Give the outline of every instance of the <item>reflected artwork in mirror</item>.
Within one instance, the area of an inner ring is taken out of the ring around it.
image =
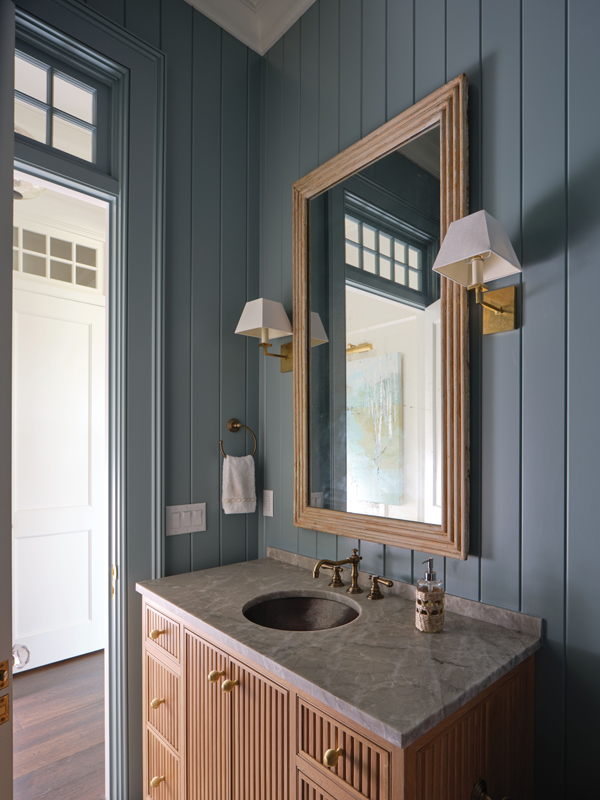
[[[465,559],[468,552],[468,323],[466,291],[431,271],[441,241],[450,222],[467,214],[466,78],[462,75],[298,182],[294,188],[294,219],[295,509],[295,525]],[[321,348],[309,349],[307,321],[311,312],[318,312],[330,340]]]

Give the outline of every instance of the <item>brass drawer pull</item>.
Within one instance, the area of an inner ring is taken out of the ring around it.
[[[153,778],[150,782],[150,786],[153,788],[157,788],[160,784],[161,782],[165,781],[165,777],[164,776],[158,777],[158,776]]]
[[[335,749],[328,749],[325,753],[323,759],[323,764],[327,767],[332,768],[336,766],[340,757],[344,755],[344,752],[342,748]]]
[[[209,673],[208,678],[207,678],[209,682],[213,683],[217,682],[219,678],[225,675],[225,671],[220,671],[214,670]]]
[[[150,704],[152,709],[156,709],[160,707],[161,704],[165,703],[165,699],[162,699],[156,698],[152,700]]]
[[[239,685],[239,680],[232,680],[228,679],[223,683],[221,687],[222,691],[226,693],[230,693],[234,687]]]
[[[166,630],[161,630],[155,629],[150,632],[149,637],[150,639],[155,640],[159,638],[159,637],[167,632]]]

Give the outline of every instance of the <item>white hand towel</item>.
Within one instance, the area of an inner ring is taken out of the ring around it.
[[[225,514],[244,513],[253,513],[256,509],[255,472],[254,458],[250,455],[242,457],[235,457],[228,455],[223,461],[223,474],[222,503]]]

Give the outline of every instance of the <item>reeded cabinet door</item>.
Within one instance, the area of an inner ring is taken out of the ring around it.
[[[224,800],[231,797],[230,787],[231,765],[229,740],[231,731],[229,698],[221,690],[222,681],[231,676],[226,674],[213,683],[207,679],[212,671],[227,673],[229,660],[227,656],[186,629],[185,634],[186,727],[186,770],[187,800]]]
[[[235,800],[287,800],[289,793],[289,742],[288,719],[288,691],[231,658],[230,669],[232,679],[237,679],[239,683],[226,698],[230,701],[231,716],[232,796]]]

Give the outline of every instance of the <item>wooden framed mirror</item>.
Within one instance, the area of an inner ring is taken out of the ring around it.
[[[430,271],[440,242],[451,222],[468,214],[467,78],[462,74],[294,184],[294,443],[295,449],[294,522],[297,526],[466,560],[469,542],[469,447],[468,302],[466,289]]]

